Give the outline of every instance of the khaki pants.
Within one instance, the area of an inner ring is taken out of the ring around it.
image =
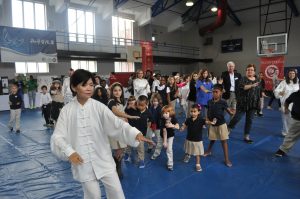
[[[167,165],[169,166],[173,166],[173,151],[172,146],[173,148],[173,143],[174,137],[171,137],[167,139],[167,144],[168,144],[166,152],[167,156]],[[157,143],[154,154],[153,155],[154,158],[158,157],[160,155],[162,147],[163,147],[163,138],[160,138]]]
[[[237,105],[236,96],[235,92],[230,92],[230,96],[229,99],[226,100],[228,107],[232,109],[236,109],[236,103]]]
[[[16,128],[16,130],[20,130],[20,121],[21,113],[21,109],[11,109],[10,112],[10,118],[8,126],[10,129],[13,128],[15,122]]]
[[[291,120],[292,120],[290,113],[288,114],[286,114],[282,111],[284,111],[284,108],[282,108],[283,110],[281,111],[282,119],[283,126],[282,133],[286,133],[287,134],[289,133],[289,129],[291,124]],[[284,107],[283,105],[282,107]]]
[[[150,128],[148,128],[146,137],[151,140],[152,140],[152,135],[154,134],[155,135],[157,139],[157,144],[159,141],[159,139],[161,139],[160,133],[160,129],[158,129],[154,131]],[[148,149],[152,149],[153,147],[153,145],[148,145]]]
[[[286,153],[291,149],[300,137],[300,121],[292,118],[291,121],[291,125],[288,133],[285,137],[283,143],[280,147],[280,149]]]
[[[105,175],[100,179],[103,184],[105,188],[106,195],[108,199],[125,199],[125,197],[117,173],[114,171],[113,173]],[[98,180],[94,180],[82,183],[82,187],[84,192],[84,199],[100,199],[101,197],[101,189],[100,189]]]
[[[139,145],[137,147],[138,160],[141,161],[141,160],[144,161],[145,153],[144,147],[144,143],[142,140]]]

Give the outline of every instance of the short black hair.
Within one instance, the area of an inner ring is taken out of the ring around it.
[[[42,89],[46,88],[47,91],[47,86],[46,85],[42,85],[44,86],[41,86],[41,90]]]
[[[201,111],[201,105],[199,104],[193,104],[191,107],[191,109],[198,109],[196,110]]]
[[[139,103],[140,102],[144,102],[148,103],[148,99],[147,96],[143,95],[140,95],[138,98]]]
[[[223,91],[223,85],[221,84],[215,84],[213,87],[213,89],[217,89],[218,90]]]
[[[86,70],[82,69],[77,69],[79,70],[76,70],[73,74],[70,79],[70,87],[74,97],[77,94],[72,90],[72,86],[75,87],[81,83],[83,84],[81,85],[85,85],[89,79],[93,79],[92,80],[95,85],[95,80],[93,74],[90,72]]]

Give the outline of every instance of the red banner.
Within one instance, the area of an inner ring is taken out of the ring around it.
[[[262,57],[260,61],[261,61],[261,68],[260,66],[261,72],[263,72],[264,73],[265,87],[266,90],[272,90],[273,88],[273,86],[272,79],[276,72],[274,71],[278,70],[278,77],[279,79],[283,79],[284,77],[284,56],[278,56],[276,57]]]
[[[153,72],[154,67],[153,64],[153,57],[152,46],[152,42],[142,41],[140,44],[142,48],[142,69],[144,72],[148,70],[149,70]]]
[[[114,83],[117,82],[121,83],[123,87],[128,87],[128,82],[129,78],[132,73],[133,72],[124,72],[120,73],[115,73],[110,75],[109,80],[109,86]]]

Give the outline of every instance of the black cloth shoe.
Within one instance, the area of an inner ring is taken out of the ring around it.
[[[20,130],[16,130],[16,133],[20,133]]]
[[[275,156],[280,157],[284,156],[287,154],[285,152],[280,149],[278,149],[278,150],[275,154]]]
[[[254,141],[253,140],[244,138],[244,142],[246,142],[248,144],[253,144]]]

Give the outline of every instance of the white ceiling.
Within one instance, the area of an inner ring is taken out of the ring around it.
[[[56,6],[56,10],[59,11],[58,5],[60,5],[64,2],[68,2],[68,1],[72,4],[77,4],[92,7],[96,9],[98,14],[102,14],[103,18],[106,18],[110,16],[114,13],[123,13],[128,14],[134,18],[138,23],[138,25],[142,26],[150,23],[156,25],[167,27],[169,31],[173,31],[184,26],[189,26],[189,24],[181,24],[181,15],[189,9],[185,5],[186,0],[183,0],[174,6],[163,12],[157,16],[151,19],[151,6],[154,5],[157,0],[129,0],[124,4],[119,7],[117,11],[113,9],[113,0],[53,0],[49,0],[51,4]],[[228,0],[228,3],[234,11],[247,8],[254,7],[259,5],[259,0]],[[258,8],[247,11],[236,12],[236,14],[242,23],[253,20],[257,20],[259,16]],[[295,3],[300,11],[300,0],[294,0]],[[203,17],[212,15],[210,13],[206,13]],[[262,0],[262,2],[266,3],[270,0]],[[174,0],[169,0],[170,3]],[[204,4],[205,7],[209,4]],[[201,24],[202,20],[198,23]],[[194,0],[195,3],[198,0]]]

